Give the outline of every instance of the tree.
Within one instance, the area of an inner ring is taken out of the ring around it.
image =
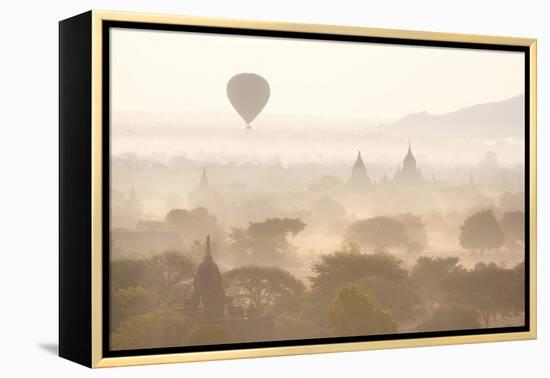
[[[149,280],[146,263],[144,259],[117,259],[110,262],[110,279],[111,289],[114,290],[120,288],[125,288],[141,286],[147,288],[151,287]]]
[[[525,213],[518,211],[503,213],[500,223],[503,232],[507,241],[513,244],[518,242],[523,244],[525,241]]]
[[[194,264],[189,257],[172,251],[168,251],[152,257],[146,260],[148,272],[152,277],[152,289],[156,291],[160,296],[165,298],[171,288],[182,281],[192,279],[194,274]]]
[[[243,266],[229,271],[224,275],[227,282],[227,292],[241,301],[244,306],[254,308],[264,314],[271,312],[276,303],[286,297],[298,297],[302,295],[305,290],[304,284],[287,271],[277,267],[257,266]]]
[[[418,325],[416,329],[418,331],[434,331],[457,330],[467,329],[468,330],[482,328],[479,319],[479,314],[476,310],[456,304],[448,304],[439,307],[428,320]]]
[[[407,249],[410,253],[417,253],[423,251],[427,246],[427,233],[425,225],[421,218],[412,214],[402,214],[394,217],[394,219],[401,223],[405,228],[405,232],[407,241],[405,245]]]
[[[514,314],[523,311],[524,295],[521,284],[525,278],[521,270],[521,265],[513,269],[502,268],[493,263],[488,264],[478,263],[473,270],[461,272],[442,281],[441,285],[446,294],[447,302],[461,304],[465,306],[477,309],[481,316],[482,323],[484,327],[489,327],[493,318],[498,314],[503,315]]]
[[[402,261],[389,254],[363,254],[357,244],[351,243],[332,253],[321,255],[318,260],[313,263],[312,268],[313,275],[308,278],[312,284],[312,290],[306,294],[304,299],[299,305],[295,306],[296,310],[295,314],[311,321],[321,328],[328,328],[327,319],[325,315],[326,307],[335,300],[337,289],[346,284],[355,283],[366,277],[377,277],[401,284],[409,283],[408,272],[401,267]]]
[[[364,335],[387,334],[397,332],[397,325],[393,320],[391,314],[386,310],[384,310],[372,292],[363,292],[357,285],[349,284],[338,289],[335,302],[328,309],[328,315],[329,321],[332,331],[335,336],[353,336]]]
[[[230,329],[223,325],[219,324],[198,324],[190,331],[186,341],[187,345],[203,345],[224,344],[233,343],[238,341],[236,335]]]
[[[185,340],[190,329],[191,325],[184,317],[176,313],[166,310],[157,310],[155,311],[131,317],[121,323],[117,329],[112,335],[111,340],[111,344],[114,350],[172,347],[181,346],[185,345]]]
[[[342,204],[331,197],[327,196],[323,196],[323,197],[313,203],[312,207],[312,211],[314,215],[322,221],[326,222],[332,220],[337,220],[341,219],[346,218],[347,215],[345,207]]]
[[[167,305],[170,291],[177,285],[183,282],[190,281],[193,276],[195,267],[190,258],[182,254],[171,251],[163,252],[146,259],[124,259],[111,261],[111,289],[113,293],[118,289],[126,289],[134,287],[140,287],[151,291],[156,298]]]
[[[465,270],[459,263],[459,257],[448,257],[444,258],[440,257],[428,257],[424,256],[417,259],[415,266],[411,269],[411,278],[418,284],[425,299],[430,300],[440,300],[442,294],[440,285],[442,280]]]
[[[121,322],[132,316],[143,314],[151,311],[158,307],[158,304],[152,293],[148,290],[140,287],[130,287],[128,288],[117,288],[112,292],[111,303],[111,329],[116,330]]]
[[[378,300],[382,307],[390,311],[394,319],[398,322],[409,322],[415,319],[419,314],[421,302],[416,290],[412,285],[394,282],[385,278],[374,276],[366,276],[356,283],[363,289],[370,291]]]
[[[482,254],[486,250],[499,248],[503,242],[503,235],[500,227],[494,215],[492,210],[486,210],[474,214],[465,220],[464,224],[460,228],[460,244],[463,248],[471,250],[481,250]]]
[[[334,252],[330,254],[321,255],[319,261],[314,262],[312,268],[314,275],[310,277],[313,291],[321,293],[328,294],[332,296],[336,288],[344,284],[355,282],[366,276],[376,276],[384,278],[394,282],[405,283],[408,279],[408,273],[405,269],[401,267],[402,261],[392,255],[386,254],[364,254],[355,246],[350,246]]]
[[[236,256],[242,263],[255,264],[279,264],[287,260],[295,249],[288,240],[288,236],[294,236],[303,230],[306,225],[299,218],[269,218],[262,222],[250,222],[246,229],[238,228],[233,229],[229,236],[231,247]]]
[[[510,296],[512,300],[511,304],[511,308],[518,312],[524,311],[525,307],[525,285],[526,281],[525,270],[525,265],[523,261],[511,269],[512,273],[512,277],[511,292]]]
[[[359,220],[351,224],[345,233],[344,240],[347,242],[355,242],[362,245],[374,248],[375,252],[380,253],[386,252],[389,247],[395,246],[406,245],[408,242],[405,226],[398,221],[388,217],[379,216],[371,218]]]
[[[164,220],[174,229],[180,232],[186,240],[191,241],[197,240],[201,241],[205,239],[208,234],[215,240],[221,242],[225,239],[224,233],[219,224],[217,219],[213,214],[209,213],[207,209],[202,207],[199,207],[192,210],[180,209],[173,209],[169,211]]]

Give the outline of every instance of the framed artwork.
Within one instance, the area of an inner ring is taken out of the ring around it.
[[[97,367],[525,339],[536,338],[536,43],[534,39],[467,35],[336,26],[290,24],[142,14],[91,11],[60,22],[60,356],[87,366]]]

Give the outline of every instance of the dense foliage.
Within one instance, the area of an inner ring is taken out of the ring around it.
[[[390,312],[382,308],[382,307],[372,292],[368,292],[362,291],[357,285],[349,284],[338,289],[335,302],[328,307],[328,316],[333,335],[344,336],[385,334],[397,332],[397,324],[393,320]]]

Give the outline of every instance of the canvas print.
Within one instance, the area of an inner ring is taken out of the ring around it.
[[[379,335],[443,335],[449,331],[509,329],[525,325],[526,190],[525,53],[499,50],[221,34],[112,27],[109,32],[109,175],[109,349],[117,351],[178,347],[244,345],[250,343],[301,340],[342,340]]]

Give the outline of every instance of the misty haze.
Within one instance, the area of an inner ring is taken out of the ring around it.
[[[525,164],[523,55],[511,52],[315,41],[113,29],[112,36],[110,226],[111,348],[118,350],[231,343],[524,326],[525,290]]]

